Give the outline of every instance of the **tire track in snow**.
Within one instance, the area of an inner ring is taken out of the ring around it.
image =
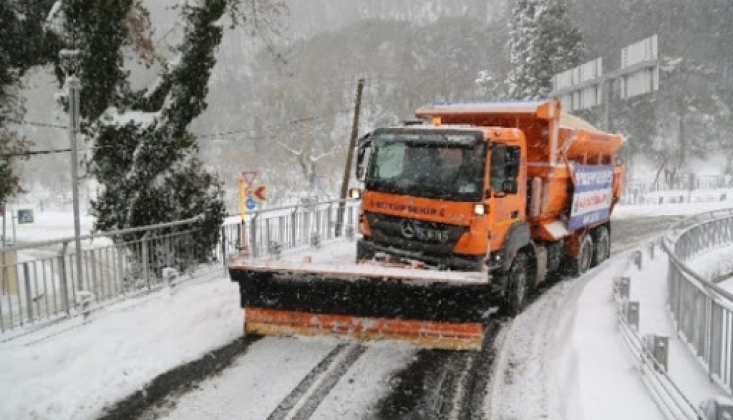
[[[478,352],[442,350],[420,350],[414,361],[392,379],[393,391],[379,402],[374,420],[409,419],[471,420],[484,418],[483,411],[485,395],[491,373],[488,368],[492,363],[494,356],[494,341],[502,327],[502,319],[494,319],[487,322],[482,349]]]
[[[201,358],[179,366],[157,377],[143,389],[136,392],[107,409],[99,418],[99,420],[118,420],[140,418],[149,414],[150,410],[169,399],[179,396],[196,387],[198,383],[228,368],[237,357],[247,352],[248,348],[262,337],[248,336],[238,339],[218,349],[211,351]]]
[[[358,344],[349,344],[341,343],[321,361],[280,404],[267,419],[270,420],[308,420],[316,410],[318,406],[339,381],[339,380],[366,350],[365,346]]]

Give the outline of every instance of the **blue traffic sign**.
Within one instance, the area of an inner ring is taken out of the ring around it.
[[[20,224],[29,224],[34,223],[33,210],[31,209],[20,209],[19,208],[17,217],[19,225]]]
[[[254,210],[257,208],[257,204],[253,198],[247,198],[245,204],[247,209],[250,210]]]

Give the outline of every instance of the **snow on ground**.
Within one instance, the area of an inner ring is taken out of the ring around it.
[[[95,419],[103,407],[140,389],[153,378],[186,361],[197,359],[211,350],[228,343],[241,335],[241,311],[238,298],[238,287],[223,277],[217,280],[188,286],[173,295],[161,291],[149,297],[98,311],[86,325],[77,319],[0,344],[0,383],[3,389],[3,397],[0,401],[0,419]]]
[[[514,320],[507,334],[508,345],[502,348],[496,367],[505,372],[502,376],[493,378],[493,398],[500,403],[491,419],[497,419],[602,420],[631,419],[660,420],[664,418],[644,387],[640,374],[618,328],[615,305],[612,299],[613,279],[625,262],[625,255],[621,255],[590,271],[580,278],[565,280],[549,290]]]
[[[97,417],[104,407],[141,388],[156,376],[184,362],[192,360],[241,336],[242,320],[237,287],[223,274],[215,281],[185,283],[172,295],[165,291],[99,311],[86,324],[77,319],[4,342],[0,334],[0,384],[4,391],[0,404],[0,419],[91,419]],[[494,381],[492,392],[503,398],[504,406],[491,414],[507,414],[492,418],[531,418],[535,415],[550,419],[649,419],[662,418],[642,380],[639,367],[620,335],[616,322],[611,283],[625,257],[619,256],[575,281],[565,281],[541,297],[503,334],[515,344],[496,357],[511,368],[503,383]],[[328,339],[266,339],[254,344],[247,355],[216,379],[201,386],[221,397],[216,407],[204,407],[194,399],[184,401],[189,418],[211,417],[266,418],[267,408],[289,392],[305,373],[332,345]],[[319,418],[358,418],[360,408],[365,410],[384,386],[379,380],[411,358],[412,347],[385,343],[370,346],[365,358],[353,366],[339,395],[329,395],[318,411]],[[674,337],[664,303],[665,261],[660,257],[644,265],[644,271],[632,272],[632,295],[642,303],[641,333],[654,332]],[[695,402],[722,393],[706,379],[701,366],[678,341],[671,338],[670,374]],[[614,218],[696,213],[719,207],[721,203],[694,203],[669,206],[618,206]],[[72,219],[52,214],[37,214],[35,227],[18,229],[18,238],[44,239],[73,232]],[[226,412],[229,402],[249,397],[253,415]],[[518,393],[507,394],[511,382]]]
[[[707,279],[711,281],[721,277],[730,277],[733,273],[733,246],[729,245],[713,249],[703,255],[698,256],[688,263],[688,266],[695,272]],[[724,281],[719,284],[730,291],[732,281]]]

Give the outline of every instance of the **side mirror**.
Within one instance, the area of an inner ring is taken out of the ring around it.
[[[516,179],[509,179],[502,182],[502,192],[508,194],[517,194],[518,192],[518,183]]]
[[[372,142],[370,138],[371,132],[362,137],[358,140],[357,149],[357,163],[355,169],[356,180],[363,182],[365,177],[367,160],[368,160],[367,151],[371,148]]]

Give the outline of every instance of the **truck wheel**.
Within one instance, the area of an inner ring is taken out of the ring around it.
[[[605,226],[600,226],[596,231],[595,248],[593,253],[593,257],[591,266],[595,266],[599,265],[609,257],[610,251],[610,236],[608,230]]]
[[[371,260],[375,257],[375,253],[372,247],[363,244],[357,241],[356,258],[356,263],[366,260]]]
[[[527,255],[521,252],[516,255],[507,275],[507,280],[505,296],[505,312],[510,316],[515,316],[521,312],[525,306],[528,293],[527,268]]]
[[[590,268],[593,255],[593,243],[590,235],[585,234],[581,242],[579,255],[569,259],[569,267],[570,275],[574,277],[578,277],[585,273]]]

